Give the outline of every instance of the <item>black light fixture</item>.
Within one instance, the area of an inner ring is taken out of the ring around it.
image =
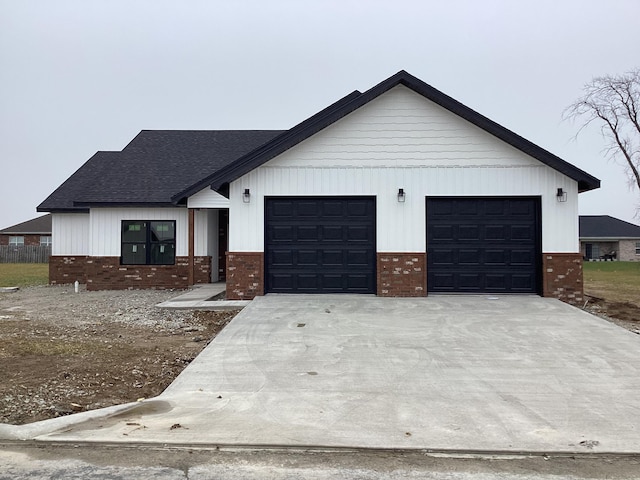
[[[557,188],[557,192],[556,197],[558,202],[566,202],[567,200],[567,192],[562,189],[564,188]]]
[[[406,196],[405,192],[403,188],[399,188],[398,192],[397,197],[398,202],[403,203],[405,202]]]
[[[243,193],[243,202],[246,203],[250,203],[250,199],[251,195],[250,193],[250,189],[246,188]]]

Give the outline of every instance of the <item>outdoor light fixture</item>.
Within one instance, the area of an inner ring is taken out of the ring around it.
[[[246,188],[243,193],[243,202],[246,203],[250,203],[250,199],[251,195],[250,193],[250,189]]]
[[[398,202],[402,203],[405,202],[406,196],[405,192],[403,188],[399,188],[398,192],[397,197]]]
[[[557,192],[556,197],[558,202],[566,202],[567,200],[567,192],[562,189],[564,188],[557,188]]]

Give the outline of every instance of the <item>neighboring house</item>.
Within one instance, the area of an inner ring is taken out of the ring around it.
[[[585,260],[605,260],[640,261],[640,226],[606,215],[597,216],[579,216],[579,232],[581,252]]]
[[[582,301],[582,259],[578,238],[578,193],[599,188],[599,180],[465,106],[402,70],[364,93],[353,92],[288,131],[142,131],[120,152],[98,152],[37,208],[53,214],[54,248],[50,263],[50,283],[86,282],[89,289],[154,287],[171,288],[226,279],[228,299],[246,299],[267,293],[359,293],[386,296],[423,296],[429,293],[522,293],[554,296],[573,303]]]
[[[0,245],[6,245],[15,247],[28,246],[51,246],[52,242],[52,215],[44,215],[0,230]]]

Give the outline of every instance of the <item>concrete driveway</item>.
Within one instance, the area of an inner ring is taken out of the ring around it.
[[[100,441],[198,445],[392,448],[455,451],[564,452],[640,452],[640,336],[556,300],[531,296],[434,296],[418,299],[393,299],[370,296],[292,296],[273,295],[257,298],[243,310],[162,395],[127,408],[117,414],[76,424],[70,421],[62,430],[37,438],[49,441]]]

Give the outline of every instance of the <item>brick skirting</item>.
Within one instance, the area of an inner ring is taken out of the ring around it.
[[[188,257],[176,257],[176,265],[120,265],[120,257],[51,256],[49,265],[49,280],[51,284],[59,284],[72,283],[76,280],[87,285],[87,290],[149,289],[188,288],[188,278],[189,270]],[[196,284],[210,282],[211,274],[211,258],[207,256],[199,256],[194,258],[195,270],[194,280]]]
[[[264,252],[227,252],[227,258],[226,287],[226,298],[230,300],[245,300],[252,299],[256,296],[264,295]]]
[[[389,297],[421,297],[427,295],[426,286],[426,253],[377,253],[377,295]]]
[[[543,297],[554,297],[573,305],[580,305],[583,301],[583,276],[582,255],[579,253],[543,253],[543,270],[542,274],[543,284]]]
[[[82,284],[87,284],[87,273],[86,262],[89,257],[85,256],[49,256],[49,283],[53,285],[74,283],[76,280]]]

